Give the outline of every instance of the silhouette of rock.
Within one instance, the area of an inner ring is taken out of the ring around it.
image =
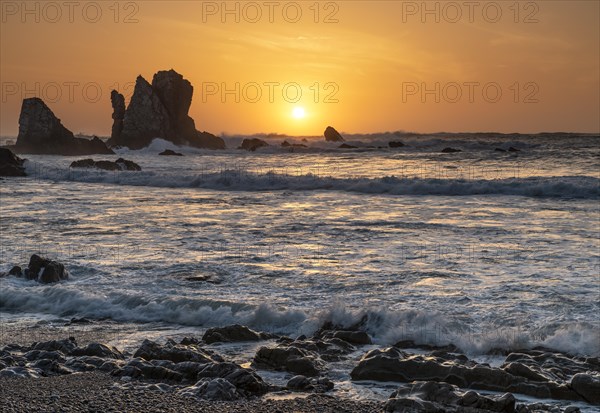
[[[223,140],[207,132],[201,132],[196,130],[194,121],[188,114],[192,99],[193,89],[191,83],[178,73],[172,69],[168,71],[160,71],[154,75],[152,84],[148,83],[141,75],[137,77],[134,93],[128,106],[124,112],[122,122],[119,120],[122,107],[122,95],[115,91],[110,95],[113,107],[113,133],[107,144],[113,146],[123,146],[133,149],[138,149],[148,146],[153,139],[160,138],[167,140],[177,145],[183,145],[201,148],[218,149],[225,149],[225,144]]]
[[[75,161],[70,164],[70,168],[95,168],[112,171],[141,171],[141,167],[134,162],[120,158],[115,161],[109,161],[105,160],[95,161],[89,158],[87,159],[79,160]]]
[[[69,274],[61,263],[44,258],[35,254],[30,257],[28,268],[23,273],[24,277],[30,280],[36,280],[41,283],[52,283],[68,279]]]
[[[125,112],[125,100],[123,95],[114,90],[111,93],[111,101],[113,109],[113,115],[112,113],[113,123],[111,136],[120,136],[121,132],[123,128],[123,123]]]
[[[405,146],[405,144],[403,142],[399,141],[390,141],[388,144],[389,147],[392,148],[397,148]]]
[[[339,134],[337,130],[330,126],[328,126],[324,132],[324,134],[326,141],[337,142],[343,142],[344,138]]]
[[[40,98],[29,98],[23,100],[19,121],[19,133],[14,150],[18,153],[46,154],[65,155],[71,156],[95,154],[114,154],[103,141],[96,137],[90,140],[83,138],[75,138],[72,132],[65,128],[61,122]]]
[[[260,139],[256,138],[252,138],[250,139],[243,139],[242,143],[238,149],[242,149],[250,151],[255,151],[259,148],[268,146],[270,145],[266,142]]]
[[[494,149],[494,151],[499,152],[506,152],[506,150],[502,148],[498,148],[498,147]]]
[[[454,153],[461,152],[463,151],[459,149],[455,149],[450,147],[446,147],[440,152],[445,153]]]
[[[24,160],[15,155],[11,150],[4,148],[0,148],[0,176],[27,176],[23,167]]]
[[[509,146],[508,152],[520,152],[520,150],[511,146],[510,148]]]
[[[341,145],[337,148],[346,149],[354,149],[358,147],[356,146],[355,146],[344,143],[344,144]]]
[[[166,156],[185,156],[182,154],[169,149],[167,149],[160,153],[159,154],[159,155]]]

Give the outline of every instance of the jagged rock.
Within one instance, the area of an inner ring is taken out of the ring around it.
[[[146,360],[169,360],[176,363],[180,362],[189,361],[207,363],[215,361],[223,361],[221,357],[216,354],[192,345],[187,345],[176,344],[169,340],[165,345],[161,345],[155,342],[148,340],[144,340],[144,341],[138,350],[134,353],[134,357],[140,357]]]
[[[286,385],[287,388],[292,391],[312,392],[319,393],[324,393],[333,389],[335,384],[327,378],[308,378],[302,375],[298,375],[291,378]]]
[[[85,159],[74,161],[70,164],[70,168],[94,168],[111,171],[141,171],[141,167],[139,165],[132,161],[120,158],[115,161],[109,161],[105,160],[95,161],[89,158]]]
[[[440,152],[445,153],[453,153],[462,152],[462,150],[449,147],[446,147]]]
[[[322,330],[314,334],[316,338],[317,337],[325,340],[334,338],[339,339],[346,342],[354,344],[363,345],[372,344],[371,338],[366,332],[360,331],[352,331],[340,330],[336,331],[326,330]]]
[[[31,350],[59,351],[65,354],[70,354],[70,352],[77,348],[77,344],[74,339],[68,338],[70,339],[57,340],[53,340],[45,342],[36,342],[31,346]]]
[[[337,142],[343,142],[344,138],[339,134],[337,130],[330,126],[327,126],[326,130],[324,132],[324,136],[326,140],[326,141]]]
[[[16,153],[47,154],[66,155],[70,156],[96,154],[114,154],[103,141],[96,137],[90,140],[83,138],[75,138],[73,133],[64,127],[61,122],[40,98],[28,98],[23,100],[19,121],[19,133],[14,149]]]
[[[596,405],[600,405],[600,376],[593,376],[589,374],[579,373],[574,375],[571,381],[570,385],[573,390],[578,394],[582,396],[588,402]]]
[[[393,393],[385,406],[385,412],[404,412],[408,411],[423,412],[464,412],[479,413],[490,412],[513,413],[515,409],[515,397],[509,393],[499,396],[483,396],[473,391],[460,392],[457,387],[446,383],[428,382],[415,382],[410,385],[402,387]]]
[[[214,363],[206,365],[197,375],[197,379],[206,378],[222,378],[233,384],[237,389],[239,393],[246,396],[259,395],[266,393],[269,389],[269,385],[263,381],[261,377],[257,375],[255,370],[243,368],[234,363],[226,362]]]
[[[41,359],[56,360],[63,363],[66,361],[64,353],[60,351],[56,350],[49,351],[47,350],[31,350],[24,354],[23,357],[30,361],[39,360]]]
[[[52,283],[68,279],[69,275],[68,271],[65,269],[63,264],[39,256],[34,253],[30,258],[28,268],[23,273],[25,278],[31,280],[35,280],[41,283]]]
[[[25,160],[18,157],[10,150],[6,148],[0,148],[0,176],[26,176],[25,170],[23,166]]]
[[[111,137],[119,137],[123,128],[123,124],[125,113],[125,99],[123,95],[119,93],[114,89],[111,93],[111,102],[113,110],[112,119],[113,117],[113,123]]]
[[[235,324],[225,327],[211,328],[207,330],[202,339],[205,342],[209,344],[217,342],[228,342],[251,341],[258,341],[277,337],[266,333],[260,333],[252,330],[245,326]]]
[[[159,155],[166,156],[185,156],[182,154],[169,149],[167,149],[160,153],[159,154]]]
[[[397,148],[405,146],[405,144],[403,142],[399,141],[391,141],[387,143],[390,148]]]
[[[71,353],[72,356],[93,356],[102,358],[123,359],[123,354],[118,350],[114,347],[99,343],[89,343],[86,347],[74,349]]]
[[[343,149],[354,149],[359,147],[355,146],[344,143],[345,144],[341,144],[338,148]]]
[[[279,370],[285,370],[297,374],[308,376],[315,376],[319,374],[319,368],[323,366],[317,355],[313,352],[296,347],[280,345],[276,347],[261,347],[257,352],[254,358],[254,362],[257,366]]]
[[[23,276],[23,272],[21,267],[19,266],[13,266],[9,272],[8,271],[8,275],[12,275],[17,277],[21,277]]]
[[[269,146],[269,144],[263,140],[256,138],[246,138],[248,139],[244,139],[238,149],[242,149],[250,151],[255,151],[260,148],[263,147]]]
[[[40,378],[42,375],[42,371],[38,369],[33,368],[21,367],[11,367],[0,370],[0,378],[5,377],[12,378],[10,377],[33,378]]]
[[[235,386],[223,378],[216,378],[214,379],[204,379],[199,381],[193,386],[184,388],[178,391],[179,394],[183,395],[196,397],[204,400],[219,401],[232,401],[240,399],[240,396],[237,391]]]
[[[196,131],[194,120],[188,115],[193,93],[193,88],[190,82],[181,75],[173,70],[156,72],[151,85],[142,76],[138,76],[131,100],[124,113],[122,122],[117,123],[123,128],[113,128],[113,133],[107,144],[111,146],[124,146],[133,149],[139,149],[147,146],[154,138],[162,138],[180,146],[184,145],[201,148],[216,149],[225,149],[225,144],[222,139],[206,132]],[[115,91],[113,105],[113,115],[117,117],[121,107],[121,99]]]
[[[566,384],[553,381],[533,381],[521,376],[516,376],[504,370],[473,362],[457,360],[451,361],[433,356],[409,355],[395,348],[369,351],[351,372],[352,380],[371,380],[409,382],[419,380],[442,382],[475,389],[520,393],[540,398],[548,398],[574,400],[582,399],[579,395],[569,388]]]

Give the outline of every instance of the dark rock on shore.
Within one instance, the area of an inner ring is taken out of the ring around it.
[[[18,153],[47,154],[72,156],[96,154],[114,154],[103,141],[96,137],[90,140],[83,138],[75,138],[73,133],[63,126],[61,122],[40,98],[29,98],[23,100],[19,121],[19,133],[13,150]]]
[[[79,160],[75,161],[70,164],[70,168],[94,168],[111,171],[141,171],[141,167],[139,165],[132,161],[120,158],[115,161],[107,161],[105,160],[95,161],[89,158],[87,159]]]
[[[28,280],[35,280],[41,283],[52,283],[68,279],[69,273],[61,263],[33,254],[30,258],[28,266],[24,271],[20,266],[13,266],[7,274],[1,274],[0,276],[10,275],[21,278],[25,278]]]
[[[284,370],[296,374],[307,376],[318,376],[323,363],[315,352],[292,346],[280,345],[276,347],[261,347],[257,352],[254,358],[254,362],[257,366],[267,368],[278,370]]]
[[[403,142],[399,141],[391,141],[387,143],[390,148],[397,148],[404,147],[405,145]]]
[[[440,152],[445,153],[453,153],[462,152],[462,150],[449,147],[446,147]]]
[[[197,375],[198,379],[206,378],[211,379],[219,378],[224,379],[233,384],[239,393],[246,397],[261,395],[269,392],[269,386],[254,370],[243,368],[234,363],[228,362],[222,362],[220,363],[214,363],[206,365]]]
[[[195,122],[188,114],[192,102],[193,88],[190,82],[174,70],[156,72],[150,85],[142,76],[138,76],[132,98],[127,108],[123,111],[124,97],[114,90],[111,94],[111,100],[113,108],[113,133],[107,143],[111,146],[121,146],[133,149],[138,149],[148,146],[154,138],[161,138],[169,141],[179,146],[188,146],[211,149],[225,149],[225,144],[223,140],[207,132],[196,131]]]
[[[344,138],[339,133],[336,129],[328,125],[324,132],[324,136],[326,141],[333,142],[343,142]]]
[[[244,139],[238,149],[242,149],[254,152],[255,151],[260,148],[263,147],[269,146],[269,144],[263,140],[256,138],[246,138],[248,139]]]
[[[520,152],[520,150],[511,146],[510,148],[509,146],[508,152]]]
[[[556,366],[560,362],[563,374],[570,368],[576,368],[570,372],[580,371],[585,365],[572,360],[568,362],[559,360],[561,356],[541,354],[539,359],[529,358],[530,362],[535,363],[536,368],[514,364],[516,359],[525,359],[520,355],[509,355],[503,368],[493,368],[487,365],[474,362],[461,355],[442,352],[436,356],[410,355],[396,348],[392,348],[373,350],[365,355],[351,373],[352,380],[371,380],[409,382],[422,380],[449,383],[465,388],[519,393],[536,397],[569,400],[581,400],[586,398],[574,391],[567,381],[566,376],[562,377],[546,366]]]
[[[232,342],[253,341],[268,340],[266,339],[276,338],[276,336],[266,333],[260,333],[252,330],[244,326],[236,324],[224,327],[214,328],[209,328],[201,339],[208,344],[219,342]]]
[[[327,378],[308,378],[302,375],[298,375],[291,378],[287,383],[286,388],[292,391],[310,392],[319,393],[324,393],[329,391],[334,388],[334,383]]]
[[[597,405],[600,405],[600,375],[592,375],[584,373],[578,373],[573,376],[570,385],[572,389],[584,399],[590,403]]]
[[[185,156],[182,154],[169,149],[167,149],[160,153],[159,154],[159,155],[164,156]]]
[[[460,392],[457,387],[446,383],[428,382],[416,382],[410,385],[402,387],[393,393],[385,406],[385,412],[405,412],[409,411],[420,412],[446,412],[450,413],[466,412],[479,413],[490,412],[515,413],[515,397],[509,393],[499,396],[483,396],[473,391]]]
[[[25,160],[18,157],[10,150],[6,148],[0,148],[0,176],[13,177],[22,176],[26,176],[25,170],[23,166]]]
[[[343,149],[355,149],[359,147],[355,146],[344,143],[345,144],[341,144],[338,148]]]
[[[504,149],[502,148],[498,148],[498,147],[494,149],[494,151],[499,152],[508,152]]]
[[[165,345],[161,345],[155,342],[145,339],[139,349],[134,353],[134,357],[140,357],[146,360],[168,360],[176,363],[180,362],[189,361],[205,363],[216,361],[223,361],[221,357],[214,353],[194,345],[189,345],[177,344],[170,340]]]

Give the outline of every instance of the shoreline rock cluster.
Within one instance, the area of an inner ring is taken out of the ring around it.
[[[41,257],[34,253],[30,258],[27,268],[23,269],[17,265],[12,267],[8,273],[0,273],[0,278],[7,276],[14,276],[18,278],[24,278],[28,280],[34,280],[43,284],[54,283],[60,281],[69,279],[69,273],[65,268],[63,264],[46,258]]]
[[[147,339],[131,354],[101,343],[90,343],[83,347],[78,346],[74,338],[34,343],[29,346],[9,345],[0,349],[0,379],[24,377],[32,379],[68,375],[78,372],[96,372],[109,376],[122,387],[135,391],[149,389],[164,393],[204,400],[238,403],[257,399],[271,393],[290,394],[297,392],[313,394],[326,394],[335,388],[329,376],[329,362],[353,361],[362,346],[371,344],[370,335],[357,329],[326,325],[311,337],[302,336],[295,339],[258,332],[240,324],[208,329],[202,338],[186,337],[177,342],[169,339],[163,344]],[[580,410],[571,405],[565,409],[542,403],[519,404],[512,393],[559,400],[582,402],[600,406],[600,364],[597,358],[573,357],[542,350],[525,350],[509,353],[504,364],[496,368],[470,360],[455,348],[429,348],[428,354],[411,354],[398,346],[367,351],[350,375],[354,381],[369,380],[398,382],[398,387],[386,402],[379,405],[378,411],[395,412],[411,412],[529,413],[544,411],[574,413]],[[257,342],[266,341],[248,364],[234,363],[207,346],[214,343]],[[284,386],[271,384],[261,377],[259,370],[285,371],[293,375]],[[504,392],[496,395],[477,394],[477,389]],[[399,346],[415,345],[403,342]]]

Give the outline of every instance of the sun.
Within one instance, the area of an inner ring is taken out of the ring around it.
[[[302,107],[294,107],[294,108],[292,111],[292,117],[296,119],[301,119],[305,118],[306,114],[305,109]]]

